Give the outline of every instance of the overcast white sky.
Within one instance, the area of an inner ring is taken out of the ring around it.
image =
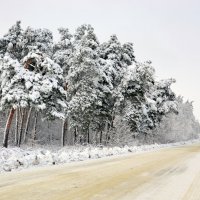
[[[73,32],[76,27],[84,23],[88,23],[93,26],[98,37],[101,42],[107,40],[112,33],[116,34],[121,42],[129,41],[134,43],[136,59],[140,61],[151,60],[156,70],[157,77],[161,79],[173,77],[178,81],[173,87],[174,91],[179,95],[180,94],[187,99],[194,101],[194,111],[196,116],[200,121],[200,92],[199,88],[200,82],[200,38],[200,0],[31,0],[0,0],[0,36],[6,33],[9,27],[14,24],[16,20],[22,20],[22,27],[31,26],[37,28],[48,28],[52,30],[57,38],[57,27],[67,27]]]

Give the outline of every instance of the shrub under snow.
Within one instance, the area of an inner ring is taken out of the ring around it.
[[[135,146],[113,147],[105,147],[99,146],[101,147],[87,146],[77,146],[65,147],[60,149],[54,148],[55,149],[33,148],[19,148],[15,147],[7,149],[8,148],[0,148],[0,173],[23,169],[32,167],[37,166],[54,165],[67,163],[77,161],[81,161],[90,159],[94,159],[117,155],[129,153],[135,153],[147,151],[155,150],[166,147],[177,146],[199,142],[199,140],[191,140],[191,141],[160,145],[156,144],[150,145]]]

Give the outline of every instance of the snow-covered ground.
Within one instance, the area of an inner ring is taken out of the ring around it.
[[[13,171],[14,170],[20,170],[32,167],[50,165],[54,165],[72,162],[77,161],[81,161],[90,159],[94,159],[106,157],[115,155],[119,155],[129,153],[136,153],[155,150],[174,146],[178,146],[187,145],[200,142],[199,138],[198,140],[193,140],[185,142],[174,143],[168,144],[162,144],[158,145],[158,144],[149,145],[135,146],[113,147],[105,147],[83,146],[73,146],[69,147],[69,146],[63,148],[57,149],[59,148],[35,148],[37,147],[32,148],[28,147],[18,148],[17,147],[3,148],[0,149],[0,173]]]

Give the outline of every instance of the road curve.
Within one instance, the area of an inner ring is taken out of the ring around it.
[[[131,154],[124,156],[114,157],[103,159],[86,161],[77,163],[66,164],[61,166],[46,167],[3,174],[0,175],[0,200],[170,200],[200,200],[200,144],[162,149],[157,151],[137,154]]]

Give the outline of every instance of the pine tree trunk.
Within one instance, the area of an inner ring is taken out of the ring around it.
[[[35,111],[34,121],[33,132],[32,136],[32,140],[35,141],[37,136],[37,125],[38,113],[39,112]]]
[[[15,109],[13,108],[11,108],[7,121],[5,129],[3,143],[3,147],[7,148],[8,146],[8,138],[10,129],[12,122],[13,117],[15,112]]]
[[[15,145],[17,146],[18,145],[18,141],[19,127],[19,109],[17,109],[16,112],[16,120],[15,133]]]
[[[100,134],[100,144],[102,144],[102,141],[103,133],[101,129]]]
[[[90,144],[90,133],[89,128],[88,126],[87,135],[87,143]]]
[[[61,145],[64,146],[65,146],[65,140],[67,133],[66,132],[68,129],[68,118],[64,120],[63,121],[62,130],[61,141]]]
[[[19,136],[18,143],[18,147],[20,147],[21,143],[23,130],[25,118],[25,114],[26,110],[24,109],[22,109],[21,114],[21,120],[20,125]]]
[[[99,141],[98,140],[98,134],[99,136],[98,131],[95,131],[95,142],[94,140],[95,144],[96,145],[97,145]]]
[[[51,138],[49,138],[51,146],[53,143],[53,134],[51,130],[50,132],[50,136],[49,137]]]
[[[106,133],[106,142],[105,140],[107,146],[108,142],[109,144],[110,138],[110,132],[108,130]]]
[[[63,122],[62,127],[61,140],[61,145],[62,147],[65,146],[65,125],[66,121],[64,119]]]
[[[76,144],[77,140],[77,127],[75,127],[74,134],[74,144]]]
[[[145,144],[146,144],[148,140],[147,139],[147,133],[144,133],[144,138]]]
[[[105,145],[107,145],[108,141],[110,128],[112,126],[110,124],[106,123],[105,130],[106,130],[105,139]],[[111,123],[112,123],[112,122],[111,121]]]
[[[24,143],[26,143],[27,136],[29,127],[30,117],[31,117],[32,107],[30,107],[28,113],[26,124],[24,134]]]

